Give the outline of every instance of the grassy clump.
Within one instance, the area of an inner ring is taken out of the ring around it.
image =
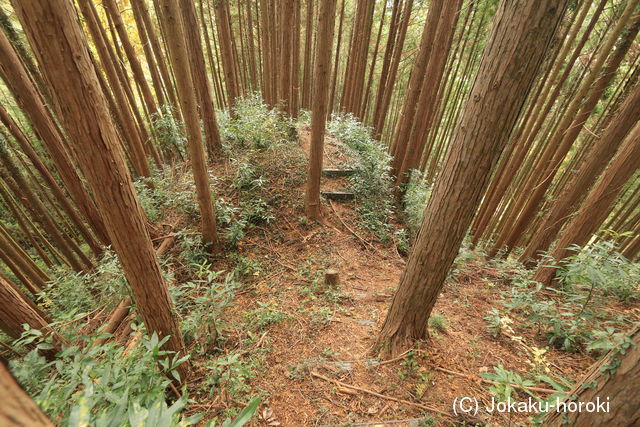
[[[225,142],[224,148],[229,156],[235,155],[238,148],[245,149],[264,149],[290,141],[295,134],[294,123],[283,115],[279,110],[268,108],[257,92],[246,97],[237,99],[234,109],[234,118],[225,111],[218,113],[218,122],[222,138]]]
[[[327,126],[328,132],[341,141],[344,145],[348,154],[355,159],[355,173],[351,180],[351,184],[356,197],[356,207],[364,226],[385,242],[390,236],[391,227],[389,222],[393,209],[392,183],[389,174],[391,159],[385,147],[371,136],[371,129],[363,125],[353,115],[334,115]]]
[[[562,286],[544,288],[542,284],[529,280],[530,273],[524,270],[514,278],[513,283],[509,290],[502,293],[502,303],[507,312],[495,308],[485,317],[492,335],[496,336],[501,333],[513,334],[515,328],[529,328],[536,331],[536,335],[546,338],[548,344],[569,352],[582,351],[594,351],[598,353],[614,348],[631,320],[616,312],[608,311],[605,306],[609,296],[624,302],[632,301],[638,299],[638,285],[640,278],[640,271],[637,264],[632,264],[614,250],[615,246],[607,241],[589,245],[580,252],[564,260],[559,271],[559,276]]]
[[[431,188],[427,183],[422,173],[418,170],[412,170],[410,179],[407,185],[404,197],[404,212],[409,231],[412,237],[416,235],[423,220],[425,207],[431,194]]]
[[[565,285],[582,285],[601,290],[604,296],[611,296],[623,302],[633,302],[640,299],[640,264],[631,262],[618,252],[615,243],[611,241],[603,241],[596,243],[590,244],[583,248],[573,247],[576,253],[562,261],[559,272],[559,277]]]

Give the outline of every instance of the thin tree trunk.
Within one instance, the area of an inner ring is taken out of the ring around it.
[[[556,268],[548,265],[552,263],[556,265],[575,251],[570,247],[575,245],[583,247],[610,213],[625,185],[638,169],[640,162],[640,124],[636,124],[634,128],[627,136],[622,145],[597,183],[591,190],[583,202],[579,211],[561,234],[555,247],[550,256],[554,260],[540,267],[533,278],[543,284],[550,284],[556,274]]]
[[[22,110],[29,119],[39,137],[43,141],[60,177],[64,183],[71,196],[103,244],[109,245],[109,241],[103,221],[94,203],[82,182],[68,154],[61,136],[62,135],[40,95],[36,90],[3,33],[0,31],[0,74],[14,96]]]
[[[312,99],[312,119],[310,155],[305,203],[305,214],[311,219],[318,220],[321,215],[320,186],[323,157],[324,137],[328,105],[327,90],[330,81],[331,65],[331,58],[335,21],[335,13],[337,0],[322,0],[319,11],[317,36],[318,44],[316,49],[314,83],[314,91]]]
[[[196,15],[195,7],[192,0],[180,0],[182,14],[189,53],[190,67],[195,90],[199,103],[199,107],[200,117],[203,121],[206,138],[206,144],[210,157],[212,157],[221,150],[222,146],[215,110],[211,93],[211,87],[207,76],[205,60]]]
[[[183,22],[180,15],[180,10],[177,0],[161,0],[161,15],[167,34],[167,39],[171,62],[175,73],[178,95],[185,124],[186,133],[188,138],[188,147],[196,188],[198,202],[200,209],[203,241],[211,252],[217,250],[218,241],[216,231],[216,221],[205,155],[203,147],[192,74],[186,48],[187,44],[185,37]]]
[[[542,251],[546,251],[554,240],[561,229],[568,221],[575,210],[616,152],[640,115],[640,85],[634,89],[634,93],[629,97],[613,120],[588,154],[574,179],[567,184],[561,197],[554,201],[550,212],[544,217],[544,221],[537,229],[522,256],[519,259],[531,266],[539,259]]]

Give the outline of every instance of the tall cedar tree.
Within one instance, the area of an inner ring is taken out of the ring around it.
[[[320,5],[317,38],[318,44],[315,57],[315,72],[313,80],[314,88],[312,99],[312,115],[311,144],[305,203],[305,214],[311,219],[319,219],[321,215],[320,188],[321,175],[323,160],[324,138],[328,105],[328,93],[327,89],[330,83],[331,59],[335,21],[336,0],[323,0]]]
[[[76,151],[79,164],[92,190],[113,246],[118,255],[138,309],[149,333],[157,333],[160,337],[171,336],[166,345],[167,350],[181,352],[184,346],[181,333],[172,309],[172,303],[146,227],[146,220],[133,186],[118,137],[100,88],[95,70],[73,5],[70,0],[52,0],[45,2],[14,0],[13,5],[31,45],[45,74],[59,105],[63,106],[61,119]],[[178,369],[184,380],[188,371],[183,363]]]
[[[0,359],[0,401],[3,403],[0,406],[0,425],[11,426],[52,427],[54,425],[31,398],[16,381],[2,361]]]
[[[537,75],[554,34],[568,4],[568,0],[518,0],[501,2],[480,68],[450,148],[426,209],[422,225],[377,341],[377,350],[385,357],[397,355],[411,346],[414,340],[426,338],[428,319],[475,212],[490,175],[505,145]]]
[[[185,120],[185,126],[188,139],[187,145],[192,166],[201,218],[203,240],[212,252],[217,249],[218,241],[216,229],[216,219],[206,162],[206,157],[203,146],[195,92],[191,66],[204,66],[204,62],[196,64],[189,61],[183,22],[181,18],[178,0],[162,0],[160,16],[164,23],[164,27],[167,32],[167,41],[170,59],[173,66],[182,114]],[[205,73],[201,69],[198,73]],[[203,86],[202,90],[209,90]]]

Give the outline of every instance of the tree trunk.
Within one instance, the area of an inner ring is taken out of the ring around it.
[[[11,91],[22,110],[29,119],[39,137],[43,141],[58,172],[67,189],[79,208],[102,242],[106,245],[110,244],[103,221],[94,203],[76,171],[62,140],[62,133],[58,128],[51,114],[47,109],[45,104],[7,40],[4,33],[0,32],[0,74]]]
[[[452,142],[426,208],[422,225],[377,341],[376,348],[383,357],[393,357],[410,347],[414,340],[426,338],[428,319],[482,196],[493,168],[506,144],[551,43],[552,38],[568,4],[568,0],[518,0],[520,1],[501,1],[477,76]]]
[[[196,16],[195,6],[191,0],[181,0],[181,7],[184,24],[185,34],[188,42],[189,52],[190,67],[196,94],[199,102],[199,109],[200,117],[203,121],[206,138],[206,144],[210,157],[221,150],[222,146],[213,101],[211,94],[211,86],[207,75],[204,54],[200,37],[198,22]]]
[[[433,41],[436,33],[438,20],[444,3],[444,0],[434,0],[429,3],[428,10],[428,14],[424,26],[418,53],[412,68],[407,90],[399,117],[391,147],[391,153],[393,157],[392,166],[392,173],[394,177],[400,168],[405,154],[408,137],[415,119],[415,113],[427,67],[431,53]]]
[[[182,337],[174,314],[171,300],[146,227],[146,222],[121,150],[116,133],[98,84],[96,73],[88,54],[88,49],[72,3],[68,0],[53,0],[42,2],[14,0],[13,5],[35,53],[45,73],[59,104],[65,106],[62,119],[70,138],[74,142],[80,165],[94,193],[97,205],[104,214],[105,225],[131,288],[137,307],[149,333],[156,333],[161,337],[170,336],[165,348],[179,353],[183,348]],[[186,379],[187,365],[178,367],[182,380]]]
[[[7,427],[14,426],[49,427],[55,426],[47,417],[31,398],[20,386],[12,376],[7,368],[1,360],[0,362],[0,401],[2,401],[2,405],[0,405],[0,424]]]
[[[147,110],[149,114],[157,113],[158,111],[156,103],[150,88],[148,84],[134,48],[130,40],[123,20],[115,0],[103,0],[102,3],[112,20],[128,60],[136,82],[140,87]],[[116,39],[112,40],[116,45]]]
[[[0,306],[0,329],[9,336],[14,339],[19,339],[24,331],[24,325],[27,324],[30,328],[38,330],[44,334],[53,337],[53,349],[41,351],[43,355],[49,359],[53,359],[57,351],[59,351],[59,345],[65,341],[56,332],[48,326],[48,322],[44,318],[42,314],[32,302],[21,292],[17,286],[9,281],[4,275],[0,274],[0,299],[3,303]]]
[[[586,78],[562,118],[551,140],[547,142],[540,161],[539,173],[532,174],[516,205],[519,211],[519,215],[514,215],[505,222],[501,232],[489,256],[495,256],[499,250],[503,250],[502,255],[506,256],[514,247],[516,242],[524,233],[532,220],[543,199],[545,194],[563,161],[608,84],[614,76],[617,69],[629,48],[640,27],[640,15],[632,18],[634,7],[633,3],[628,3],[627,8],[605,43],[592,68],[593,70]],[[630,28],[612,54],[608,55],[613,48],[620,34],[624,29],[629,19],[633,21]]]
[[[544,217],[544,221],[536,231],[520,260],[530,266],[539,259],[542,251],[546,251],[555,239],[558,233],[570,218],[591,187],[613,157],[640,114],[640,86],[638,86],[624,104],[619,112],[589,152],[584,162],[574,179],[565,186],[565,190],[560,198],[554,201],[550,212]]]
[[[312,98],[312,121],[310,154],[305,204],[305,214],[311,219],[319,219],[321,215],[320,186],[323,157],[324,137],[327,115],[328,93],[327,89],[330,83],[331,59],[334,31],[336,4],[338,0],[323,0],[320,5],[318,20],[317,45],[315,58],[314,91]]]
[[[628,181],[638,169],[640,164],[640,123],[638,123],[625,139],[622,145],[597,183],[588,194],[579,211],[562,233],[551,255],[556,264],[574,252],[568,247],[575,245],[581,247],[585,245],[589,239],[610,213],[619,195]],[[539,268],[534,277],[535,280],[548,285],[553,280],[556,271],[555,267],[544,265]]]
[[[187,54],[187,45],[184,32],[183,22],[180,15],[180,10],[177,0],[164,0],[160,2],[162,9],[160,15],[164,22],[164,26],[167,32],[167,39],[170,59],[173,66],[178,92],[178,97],[181,107],[188,139],[188,148],[192,166],[201,216],[201,223],[203,242],[209,246],[209,250],[213,252],[217,249],[218,242],[216,230],[216,220],[205,156],[203,148],[200,124],[198,119],[197,108],[192,72]]]
[[[221,49],[221,55],[224,74],[224,79],[227,92],[228,103],[231,114],[233,114],[232,110],[236,98],[240,95],[238,79],[236,71],[236,57],[233,49],[232,40],[231,23],[229,22],[226,9],[228,8],[227,0],[214,1],[214,7],[219,41]]]
[[[561,404],[575,403],[602,402],[605,410],[588,412],[589,405],[582,411],[559,411],[555,408],[549,411],[542,424],[545,427],[553,427],[567,425],[575,427],[606,426],[636,426],[640,424],[640,369],[640,329],[636,328],[629,336],[633,344],[622,355],[618,350],[611,351],[591,367],[587,373],[573,389],[568,394]]]

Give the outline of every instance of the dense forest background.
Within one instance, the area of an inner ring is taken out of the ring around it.
[[[0,422],[9,425],[287,425],[332,425],[399,420],[407,425],[571,423],[632,425],[640,421],[639,403],[640,165],[640,0],[0,0],[0,359]],[[612,397],[609,413],[539,414],[455,413],[455,398],[472,395],[485,404],[491,400],[582,401]]]

